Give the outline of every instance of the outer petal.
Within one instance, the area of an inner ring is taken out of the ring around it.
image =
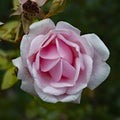
[[[70,94],[69,96],[69,94],[65,95],[57,96],[58,101],[65,102],[71,102],[72,101],[76,103],[80,103],[80,100],[82,91],[79,92],[74,94]]]
[[[102,60],[106,61],[108,59],[109,55],[109,51],[107,47],[105,45],[100,39],[97,35],[93,34],[87,34],[82,36],[82,37],[86,38],[87,41],[91,43],[95,50],[96,51],[97,51],[100,56],[101,56]]]
[[[57,100],[55,96],[45,93],[39,88],[38,84],[34,84],[34,86],[35,90],[38,95],[43,101],[55,103],[57,102]]]
[[[55,29],[57,30],[58,29],[67,29],[71,31],[73,31],[79,35],[80,35],[80,30],[76,28],[70,24],[66,22],[61,21],[59,22],[58,22]]]
[[[55,96],[53,95],[47,94],[43,92],[42,91],[38,86],[36,83],[34,86],[37,93],[41,99],[47,102],[55,103],[60,101],[63,102],[69,102],[73,101],[77,103],[81,102],[78,100],[80,100],[81,92],[83,91],[80,91],[80,92],[73,95],[68,95],[70,94],[66,95]]]
[[[94,61],[93,64],[93,69],[92,74],[90,80],[88,84],[88,88],[90,88],[92,90],[95,88],[105,80],[108,76],[110,72],[110,68],[109,65],[101,60],[101,56],[98,56],[96,53],[95,56],[93,60]]]
[[[18,78],[22,80],[21,89],[22,89],[27,92],[29,93],[36,94],[34,90],[34,85],[33,87],[34,82],[33,84],[33,78],[32,77],[26,68],[23,66],[21,58],[19,58],[21,57],[17,58],[12,61],[14,65],[18,68]]]
[[[24,35],[21,42],[20,48],[21,56],[24,66],[28,67],[27,66],[27,61],[26,63],[27,58],[30,45],[31,41],[28,37],[27,35]]]
[[[44,35],[46,34],[51,30],[55,28],[55,26],[52,20],[50,19],[45,19],[43,20],[42,20],[38,22],[33,23],[30,27],[30,32],[29,33],[30,39],[32,39],[37,36],[41,34],[45,34]]]

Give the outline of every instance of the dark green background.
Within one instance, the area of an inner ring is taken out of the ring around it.
[[[111,72],[107,80],[97,88],[93,91],[85,89],[82,95],[81,102],[80,104],[66,103],[51,104],[41,101],[37,101],[33,100],[32,96],[28,95],[29,94],[23,92],[19,87],[20,86],[20,82],[15,85],[14,87],[4,91],[0,90],[0,120],[120,120],[120,1],[118,0],[68,0],[67,6],[64,12],[52,18],[55,22],[63,20],[68,22],[80,29],[82,34],[87,33],[95,33],[102,39],[109,49],[111,54],[108,62],[111,67]],[[12,0],[0,0],[0,21],[6,22],[10,20],[9,15],[11,11],[12,5]],[[0,71],[0,79],[1,77],[0,83],[2,80],[2,75],[4,71]]]

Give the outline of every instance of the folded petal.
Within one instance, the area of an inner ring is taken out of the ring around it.
[[[59,81],[61,79],[63,71],[63,68],[61,60],[49,71],[49,72],[53,80],[51,81]]]
[[[110,68],[108,64],[105,62],[101,60],[101,56],[99,56],[96,54],[94,58],[93,67],[92,75],[91,76],[90,80],[88,84],[88,89],[89,87],[92,91],[94,89],[104,81],[108,76],[110,72]]]
[[[89,56],[85,55],[83,55],[84,69],[80,69],[79,74],[79,75],[76,82],[74,86],[69,88],[67,91],[67,93],[72,94],[74,94],[80,91],[86,87],[87,87],[87,85],[90,79],[92,71],[92,66],[93,62],[91,58]]]
[[[76,69],[70,64],[66,61],[64,60],[62,60],[63,70],[63,76],[69,79],[73,79],[74,80],[76,72]]]
[[[62,94],[65,94],[66,88],[61,88],[63,89],[56,88],[49,86],[46,87],[41,90],[45,93],[48,93],[49,94],[58,96]]]
[[[38,35],[40,36],[34,37],[36,38],[32,40],[30,46],[28,53],[28,56],[32,56],[30,55],[34,54],[39,51],[42,44],[42,42],[43,42],[45,37],[42,35]]]
[[[74,101],[72,102],[80,103],[80,99],[82,91],[79,92],[75,94],[69,94],[58,96],[59,97],[56,96],[57,99],[58,97],[58,101],[65,102],[69,102]]]
[[[19,58],[21,57],[17,58],[12,61],[14,65],[18,68],[18,75],[17,75],[19,79],[23,80],[22,81],[21,88],[22,89],[27,92],[35,95],[36,94],[34,90],[34,85],[33,87],[34,82],[32,77],[27,69],[23,66],[21,58]]]
[[[59,59],[41,59],[41,64],[40,62],[41,70],[41,71],[46,72],[50,70],[54,67],[56,67],[54,66],[58,63]]]
[[[51,19],[46,19],[42,20],[38,22],[33,23],[30,27],[30,30],[28,36],[29,34],[29,37],[33,39],[35,37],[41,34],[45,35],[46,34],[51,30],[55,28],[55,25]]]
[[[27,35],[24,35],[22,39],[20,47],[21,55],[22,60],[24,65],[27,67],[27,58],[30,45],[31,41],[30,38],[29,40]]]
[[[73,56],[71,48],[61,40],[56,40],[57,49],[59,56],[63,59],[67,61],[71,64],[72,64],[73,60]]]
[[[58,54],[57,50],[56,45],[50,45],[46,46],[46,47],[41,49],[40,53],[40,57],[46,59],[57,59],[59,57]]]
[[[109,55],[109,51],[107,47],[105,45],[96,34],[87,34],[82,36],[82,37],[86,38],[87,41],[91,43],[95,50],[96,51],[97,51],[100,56],[101,56],[102,60],[106,61],[108,59]]]
[[[80,35],[80,30],[76,28],[70,24],[66,22],[62,21],[61,21],[59,22],[58,22],[55,29],[57,30],[61,29],[65,30],[63,29],[69,29],[67,30],[73,31],[79,35]]]
[[[34,83],[34,87],[36,92],[40,98],[44,101],[54,103],[58,102],[57,98],[53,95],[48,94],[43,92],[36,83],[35,85]]]

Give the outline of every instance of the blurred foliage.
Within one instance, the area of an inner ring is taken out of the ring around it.
[[[56,22],[62,20],[66,21],[77,27],[81,30],[81,34],[88,33],[96,33],[104,42],[108,47],[111,53],[110,58],[108,61],[111,67],[111,73],[107,80],[101,85],[96,89],[92,91],[85,89],[82,95],[81,102],[80,104],[68,103],[62,103],[52,104],[41,101],[34,98],[30,95],[20,90],[20,81],[14,87],[7,90],[0,90],[0,120],[74,120],[120,120],[120,97],[119,93],[120,87],[120,61],[119,63],[120,55],[120,13],[119,15],[120,7],[120,1],[118,0],[67,0],[67,5],[65,11],[56,16],[51,18]],[[10,68],[12,64],[10,61],[20,53],[15,49],[19,46],[6,42],[0,41],[0,84],[2,81],[3,75],[6,71],[6,70]],[[10,18],[9,16],[12,10],[12,0],[0,0],[0,21],[7,22]]]

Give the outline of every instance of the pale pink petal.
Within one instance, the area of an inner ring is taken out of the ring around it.
[[[54,103],[58,102],[57,98],[54,96],[43,92],[37,84],[34,84],[34,87],[36,92],[40,98],[44,101]]]
[[[57,30],[62,29],[60,30],[68,29],[69,31],[73,31],[79,35],[80,35],[80,30],[76,28],[70,24],[66,22],[62,21],[58,22],[55,29]]]
[[[79,76],[77,80],[75,85],[67,90],[67,93],[71,94],[75,94],[75,93],[80,91],[86,87],[87,87],[87,85],[90,79],[92,71],[92,65],[93,61],[92,60],[89,56],[85,55],[81,56],[83,57],[84,67],[84,69],[82,69],[79,71],[79,73],[80,71]]]
[[[22,39],[20,47],[21,55],[22,60],[24,65],[27,67],[27,58],[30,45],[31,41],[28,37],[27,35],[24,35]]]
[[[80,92],[73,95],[68,95],[70,94],[66,95],[60,95],[56,96],[49,94],[45,93],[41,90],[37,84],[34,85],[36,92],[41,99],[47,102],[55,103],[58,102],[68,102],[73,101],[74,103],[74,101],[78,103],[81,102],[77,100],[80,100],[81,92],[83,91],[80,91]]]
[[[30,30],[28,36],[29,34],[30,38],[33,38],[41,34],[45,35],[51,30],[55,28],[55,26],[52,20],[50,19],[45,19],[43,20],[42,20],[38,22],[33,23],[30,27]]]
[[[86,37],[85,39],[84,37],[79,35],[72,31],[66,30],[57,30],[58,33],[61,33],[56,35],[59,37],[58,38],[60,39],[70,46],[73,47],[77,48],[77,52],[78,51],[82,53],[85,53],[91,56],[92,58],[94,54],[94,50],[93,47],[90,42],[86,41]]]
[[[43,87],[42,91],[49,94],[58,96],[62,94],[65,94],[66,88],[58,89],[60,88],[54,88],[50,86],[48,86],[44,88]]]
[[[28,69],[23,66],[21,58],[19,58],[21,57],[17,58],[12,61],[14,65],[18,68],[18,75],[17,75],[20,80],[22,80],[21,89],[22,89],[27,92],[35,95],[36,93],[35,94],[33,83],[34,85],[33,79],[28,70],[26,70]]]
[[[59,59],[41,59],[40,66],[41,66],[41,70],[42,72],[46,72],[50,70],[58,63]]]
[[[51,81],[59,81],[61,79],[63,71],[61,70],[63,70],[62,65],[61,59],[55,66],[55,67],[52,68],[49,72],[53,80]]]
[[[62,95],[57,97],[57,96],[55,97],[59,100],[57,101],[65,102],[69,102],[73,101],[74,102],[79,103],[81,102],[77,100],[80,100],[81,95],[82,91],[77,92],[79,93],[74,94],[70,94]]]
[[[70,87],[74,85],[74,81],[71,80],[66,78],[61,78],[60,82],[52,82],[49,84],[53,87],[57,88],[61,88],[61,89],[65,87]],[[61,81],[62,81],[62,82],[61,83]]]
[[[70,87],[75,85],[77,79],[78,79],[80,68],[84,69],[83,68],[83,64],[81,59],[83,58],[81,58],[82,56],[79,58],[75,58],[75,62],[76,64],[75,65],[76,73],[73,79],[73,76],[71,79],[69,78],[70,79],[66,78],[67,79],[63,78],[61,79],[59,83],[55,82],[57,83],[54,82],[51,82],[50,85],[57,88],[66,87]]]
[[[76,72],[75,68],[67,62],[64,60],[62,60],[63,70],[63,76],[69,78],[69,79],[73,79],[73,81],[76,73]]]
[[[81,37],[87,38],[86,39],[87,41],[91,43],[95,50],[96,51],[97,51],[100,56],[101,56],[102,60],[106,61],[108,59],[109,55],[109,51],[107,47],[105,45],[96,34],[86,34]]]
[[[41,49],[40,54],[41,58],[48,59],[57,59],[59,57],[58,54],[57,50],[56,45],[49,45],[46,47]]]
[[[53,34],[51,30],[46,36],[45,34],[46,37],[43,43],[42,44],[41,48],[43,48],[47,47],[50,43],[53,44],[56,36],[56,34]]]
[[[34,80],[34,84],[36,84],[39,88],[39,90],[40,88],[43,93],[44,91],[44,94],[49,94],[53,95],[51,94],[56,95],[60,95],[65,93],[66,89],[66,88],[61,89],[52,87],[53,86],[49,86],[51,85],[49,84],[51,80],[50,76],[49,76],[46,74],[41,72],[37,72],[34,68],[33,66],[33,73],[35,74],[33,74],[35,82]]]
[[[36,37],[31,41],[30,47],[28,52],[28,56],[32,56],[30,55],[34,54],[39,51],[43,41],[44,41],[45,37],[42,35],[40,35]]]
[[[108,64],[101,60],[101,56],[98,56],[96,52],[94,59],[92,60],[94,60],[93,64],[93,68],[92,75],[89,82],[88,87],[92,90],[102,83],[108,76],[110,72],[110,68]]]
[[[65,44],[62,40],[56,40],[57,49],[58,53],[61,58],[66,60],[67,61],[71,64],[72,64],[73,60],[73,56],[72,51],[69,46]]]
[[[81,55],[80,54],[80,46],[74,42],[72,41],[70,40],[72,39],[66,39],[63,35],[59,34],[57,35],[59,39],[63,41],[64,43],[70,47],[75,49],[74,54],[77,56]],[[71,38],[71,37],[70,36],[70,38]]]

